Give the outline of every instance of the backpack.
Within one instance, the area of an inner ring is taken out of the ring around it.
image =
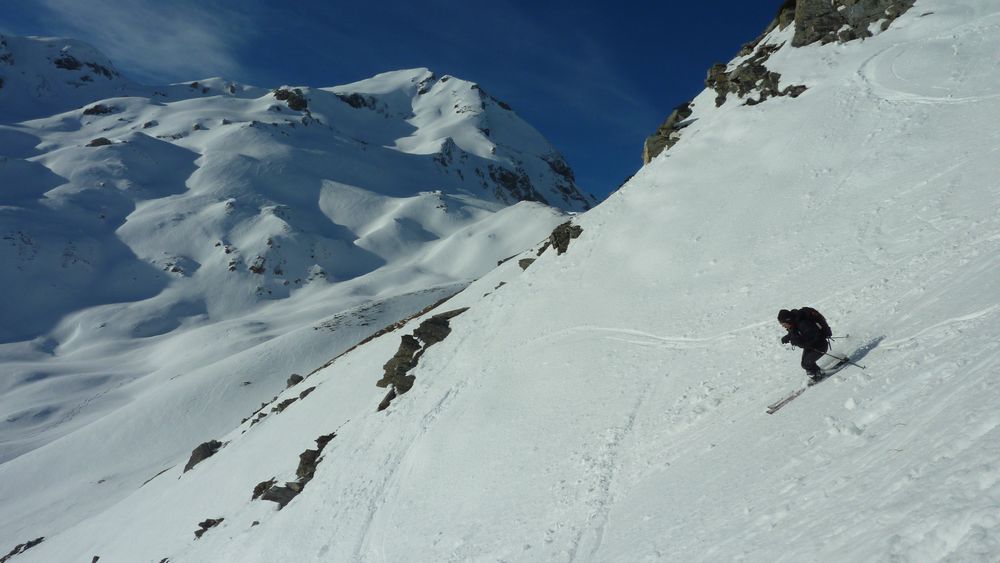
[[[799,310],[801,318],[815,323],[820,329],[821,334],[827,339],[832,338],[832,331],[823,315],[816,310],[810,307],[801,307]]]

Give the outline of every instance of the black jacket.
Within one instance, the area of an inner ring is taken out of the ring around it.
[[[792,310],[793,317],[792,322],[792,327],[788,329],[788,333],[782,339],[782,343],[790,343],[795,346],[808,349],[820,348],[821,349],[825,348],[826,339],[820,326],[814,321],[802,317],[798,310]]]

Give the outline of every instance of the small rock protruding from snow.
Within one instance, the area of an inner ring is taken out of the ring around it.
[[[185,466],[183,472],[186,472],[192,469],[201,462],[217,453],[223,444],[217,440],[212,440],[201,444],[194,449],[189,460]]]

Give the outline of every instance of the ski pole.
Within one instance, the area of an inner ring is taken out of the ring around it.
[[[819,352],[827,356],[833,357],[838,360],[852,365],[860,368],[864,370],[866,367],[856,363],[848,359],[847,357],[843,358],[824,352],[814,349],[810,349],[815,352]]]
[[[850,335],[848,333],[847,335],[839,336],[831,336],[830,339],[832,340],[841,339],[845,339],[850,337]]]

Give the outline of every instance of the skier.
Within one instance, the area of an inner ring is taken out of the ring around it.
[[[791,344],[803,349],[801,365],[809,377],[811,382],[815,382],[822,378],[822,371],[816,363],[829,349],[828,339],[832,337],[832,331],[821,314],[809,307],[804,307],[800,309],[787,310],[783,309],[779,311],[777,319],[788,333],[780,339],[782,344]]]

